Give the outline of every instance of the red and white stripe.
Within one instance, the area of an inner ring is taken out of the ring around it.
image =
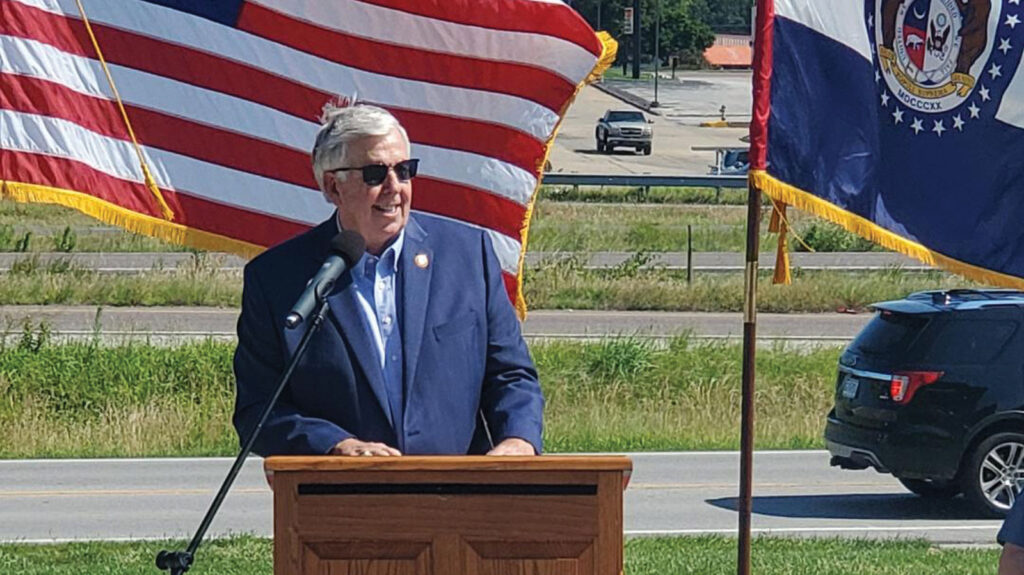
[[[414,156],[422,159],[413,208],[487,229],[503,267],[513,286],[521,249],[521,231],[547,145],[566,105],[601,55],[601,43],[581,18],[560,2],[521,0],[419,2],[411,0],[316,2],[297,0],[254,0],[244,4],[236,29],[155,4],[122,0],[90,0],[84,6],[154,177],[183,225],[261,245],[271,245],[325,219],[332,210],[316,189],[308,159],[321,105],[336,95],[353,95],[391,110],[409,130]],[[74,0],[0,0],[0,141],[5,160],[0,163],[1,179],[78,190],[147,215],[158,216],[110,90]]]

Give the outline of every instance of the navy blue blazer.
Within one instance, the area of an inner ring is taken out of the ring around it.
[[[1024,502],[1024,498],[1018,496],[1014,505],[1008,514],[1000,530],[997,535],[997,541],[1001,544],[1010,543],[1024,548]]]
[[[543,400],[535,368],[521,334],[519,322],[505,290],[501,270],[488,235],[478,229],[418,213],[409,218],[399,262],[399,281],[403,283],[399,315],[404,357],[404,437],[398,437],[392,424],[383,375],[371,336],[365,331],[350,274],[343,275],[328,298],[330,311],[261,432],[253,450],[260,455],[325,454],[340,441],[349,437],[382,442],[409,454],[461,454],[486,452],[489,446],[477,412],[482,409],[495,444],[508,437],[523,438],[541,452]],[[284,327],[283,319],[326,257],[337,228],[334,217],[323,224],[259,255],[245,267],[243,296],[234,366],[237,388],[234,423],[241,439],[248,437],[307,326],[291,330]],[[420,268],[413,261],[418,254],[426,255],[429,265]]]

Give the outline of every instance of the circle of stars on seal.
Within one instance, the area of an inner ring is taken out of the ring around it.
[[[916,135],[923,133],[932,133],[941,138],[946,131],[962,132],[969,121],[981,119],[981,113],[987,103],[992,101],[991,88],[998,83],[1007,81],[1007,71],[1003,68],[1007,56],[1014,48],[1010,35],[1018,25],[1024,24],[1019,9],[1022,0],[1008,0],[1005,13],[1001,14],[994,45],[988,65],[979,76],[977,87],[966,102],[967,106],[962,103],[957,107],[957,113],[951,117],[936,119],[930,119],[919,117],[912,111],[900,105],[890,94],[887,87],[881,83],[882,77],[878,67],[877,48],[873,40],[875,36],[873,6],[867,16],[868,33],[871,40],[871,51],[875,67],[874,76],[875,83],[881,87],[880,102],[881,107],[885,108],[894,125],[904,125]],[[1011,11],[1013,6],[1019,7],[1017,11]],[[946,124],[947,118],[952,123]]]

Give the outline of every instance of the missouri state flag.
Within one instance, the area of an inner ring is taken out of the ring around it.
[[[1019,0],[759,0],[755,43],[754,116],[751,126],[752,184],[778,201],[822,216],[884,246],[982,282],[1024,288],[1024,71],[1020,68],[1024,40],[1024,8]]]
[[[388,108],[406,128],[421,169],[414,186],[413,208],[484,229],[491,236],[512,298],[523,308],[519,279],[529,216],[548,149],[569,103],[585,82],[596,77],[615,57],[615,41],[596,34],[570,6],[549,0],[0,0],[0,195],[22,201],[50,202],[73,207],[107,222],[183,244],[252,255],[327,219],[332,211],[315,185],[309,156],[324,103],[341,97]]]

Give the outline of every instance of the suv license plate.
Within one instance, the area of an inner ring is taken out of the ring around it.
[[[855,398],[857,394],[859,386],[859,380],[851,376],[847,376],[843,383],[841,394],[844,398]]]

